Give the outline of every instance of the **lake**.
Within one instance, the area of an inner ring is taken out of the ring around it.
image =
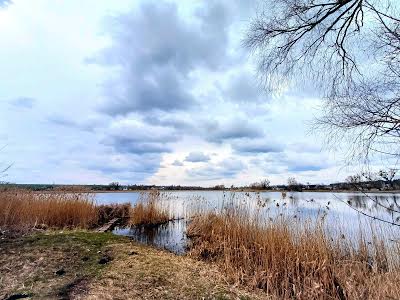
[[[284,195],[280,192],[244,192],[210,191],[175,191],[166,193],[167,197],[160,203],[173,213],[175,217],[181,219],[153,228],[115,228],[114,233],[120,235],[126,235],[137,241],[169,250],[178,254],[184,254],[186,247],[187,239],[185,234],[188,217],[197,211],[214,210],[219,210],[227,205],[246,205],[246,207],[259,212],[266,218],[272,218],[282,215],[295,218],[299,221],[318,218],[323,218],[327,229],[331,235],[344,234],[348,236],[358,236],[361,227],[367,237],[373,231],[379,235],[378,231],[383,230],[390,239],[399,240],[400,227],[386,224],[364,216],[363,213],[375,216],[388,222],[400,222],[400,214],[394,211],[400,211],[400,194],[392,193],[361,193],[357,192],[345,193],[315,192],[289,192]],[[100,193],[94,194],[97,204],[131,203],[133,207],[139,198],[140,192],[133,192],[111,193]],[[352,209],[348,204],[352,205]]]

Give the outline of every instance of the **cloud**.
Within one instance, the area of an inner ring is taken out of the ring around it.
[[[160,167],[161,157],[157,154],[145,154],[141,155],[131,154],[111,154],[103,153],[103,154],[95,156],[88,160],[81,163],[82,166],[87,169],[110,177],[110,179],[117,178],[127,183],[143,183],[149,177],[158,171]]]
[[[126,137],[133,141],[140,142],[144,141],[149,142],[160,142],[165,143],[178,141],[179,137],[175,132],[175,131],[167,127],[157,126],[151,126],[143,123],[134,119],[123,119],[121,120],[117,120],[112,123],[107,133],[112,136]]]
[[[190,179],[195,180],[217,180],[221,179],[232,178],[240,172],[246,169],[248,167],[238,159],[230,158],[219,162],[219,163],[198,168],[193,168],[186,171],[186,173]]]
[[[170,152],[172,148],[167,144],[177,141],[179,137],[174,132],[168,128],[153,126],[148,126],[135,120],[119,120],[112,123],[109,129],[105,132],[105,136],[101,142],[102,144],[113,147],[115,151],[123,153],[143,154],[150,153],[158,153],[158,154]]]
[[[211,70],[216,70],[227,67],[229,59],[228,36],[227,27],[232,23],[232,17],[224,5],[217,1],[205,4],[192,16],[190,22],[179,14],[177,4],[154,1],[146,2],[140,4],[137,11],[115,17],[111,21],[113,31],[111,32],[112,46],[104,50],[101,56],[91,60],[99,63],[117,66],[119,71],[118,77],[106,86],[108,99],[101,107],[102,112],[112,115],[125,115],[131,112],[166,111],[186,110],[198,104],[190,91],[191,83],[188,75],[194,70],[200,68]]]
[[[244,103],[265,101],[264,96],[265,91],[264,91],[258,86],[256,74],[251,73],[246,71],[241,71],[237,72],[230,78],[229,85],[225,93],[225,97],[230,100],[235,102]]]
[[[293,143],[289,144],[287,148],[292,151],[299,152],[320,153],[322,149],[322,146],[314,144],[303,142],[300,143]]]
[[[116,151],[123,153],[148,154],[146,153],[163,153],[170,152],[171,148],[161,143],[150,142],[139,142],[141,143],[136,142],[136,139],[132,139],[128,137],[114,137],[108,142],[103,142],[104,145],[112,145]]]
[[[50,116],[46,119],[51,123],[61,126],[70,127],[79,128],[79,124],[76,122],[72,120],[65,118],[64,116],[54,115],[55,116]]]
[[[89,116],[85,118],[87,119],[76,121],[78,120],[72,119],[71,119],[62,115],[56,115],[56,114],[47,117],[47,121],[52,124],[69,128],[92,132],[98,127],[102,127],[107,120],[103,115],[102,118],[100,118],[96,116]]]
[[[313,171],[319,171],[326,168],[326,166],[320,165],[299,164],[298,164],[296,164],[288,167],[288,171],[291,172],[296,172]]]
[[[319,171],[327,168],[333,165],[332,164],[326,155],[324,155],[318,152],[288,152],[286,157],[281,161],[286,164],[288,172],[298,172],[315,171]]]
[[[195,126],[191,121],[186,118],[182,118],[175,114],[171,115],[167,115],[164,113],[160,114],[153,114],[145,115],[144,119],[143,120],[147,123],[151,125],[155,125],[165,127],[171,127],[177,130],[177,131],[186,132],[196,132],[197,130]]]
[[[285,152],[272,152],[268,153],[263,157],[255,158],[251,160],[251,164],[255,167],[260,167],[270,174],[279,173],[285,173],[290,172],[297,173],[309,171],[319,171],[327,168],[331,166],[329,159],[319,153],[311,152],[293,152],[285,150]]]
[[[284,146],[273,141],[269,141],[266,137],[262,139],[244,139],[235,141],[231,143],[231,146],[234,151],[240,154],[248,154],[269,153],[279,153],[284,151]]]
[[[227,140],[247,138],[255,138],[263,136],[263,132],[260,128],[255,125],[251,124],[245,120],[235,119],[224,123],[218,122],[209,122],[206,126],[206,139],[212,142],[221,143]]]
[[[186,156],[185,161],[190,162],[206,162],[210,160],[210,157],[207,155],[201,152],[191,152]]]
[[[34,106],[36,102],[36,99],[29,97],[18,97],[20,98],[16,98],[9,101],[9,104],[15,107],[30,109],[32,109]],[[1,7],[1,2],[0,5]]]
[[[180,160],[176,160],[171,164],[174,166],[184,166],[183,162],[179,161]]]

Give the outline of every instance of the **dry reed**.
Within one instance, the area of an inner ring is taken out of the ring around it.
[[[130,216],[130,213],[131,207],[130,203],[125,203],[123,204],[111,204],[101,205],[97,206],[97,212],[98,216],[97,225],[98,226],[102,225],[114,219],[119,219],[120,221],[120,225],[125,225],[128,220]]]
[[[142,192],[139,197],[138,201],[135,205],[131,210],[130,215],[130,224],[136,226],[144,225],[147,226],[151,226],[163,224],[173,219],[169,212],[169,209],[161,204],[164,194],[158,191],[154,190],[149,192]]]
[[[43,193],[37,193],[21,190],[5,190],[0,192],[0,227],[4,227],[22,231],[36,227],[45,228],[59,228],[70,227],[89,228],[97,222],[97,212],[95,204],[90,194],[84,193],[79,193],[71,194],[59,192]]]
[[[233,205],[218,212],[207,212],[196,215],[188,226],[187,233],[192,241],[189,255],[217,263],[225,272],[228,278],[233,282],[265,290],[267,294],[280,299],[400,299],[399,245],[390,248],[374,234],[372,241],[366,241],[361,235],[357,244],[343,237],[333,238],[328,235],[323,224],[316,222],[302,222],[281,216],[268,221],[259,214],[245,207]]]

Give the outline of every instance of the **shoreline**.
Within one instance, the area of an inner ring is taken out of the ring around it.
[[[269,190],[271,189],[263,190],[246,189],[240,190],[233,190],[229,189],[223,190],[194,189],[192,190],[157,190],[163,192],[249,192],[253,193],[262,192],[272,192],[283,193],[281,192],[290,193],[302,193],[306,192],[313,193],[348,193],[373,194],[371,193],[378,194],[400,194],[400,190],[390,190],[384,191],[374,190],[370,191],[348,190],[307,190],[299,191],[277,190]],[[95,191],[91,190],[89,191],[59,191],[57,192],[74,193],[85,193],[92,194],[113,193],[132,193],[149,192],[153,190],[139,190],[117,191]],[[40,193],[50,193],[55,191],[34,191]]]

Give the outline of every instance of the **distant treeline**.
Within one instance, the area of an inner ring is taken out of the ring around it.
[[[247,186],[233,186],[227,187],[224,185],[218,185],[210,187],[171,185],[166,186],[154,185],[123,185],[115,182],[105,185],[72,185],[50,184],[22,184],[4,183],[0,184],[0,189],[24,189],[34,191],[54,191],[79,192],[126,191],[167,190],[165,191],[182,190],[231,190],[235,191],[252,190],[294,191],[353,191],[357,190],[368,191],[383,191],[400,190],[400,179],[392,180],[381,180],[350,182],[344,182],[328,184],[302,184],[292,179],[285,185],[271,185],[265,180],[258,183],[254,183]]]

